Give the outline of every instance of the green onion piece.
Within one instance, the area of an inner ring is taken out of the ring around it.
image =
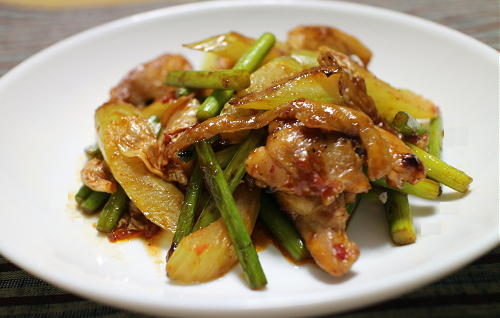
[[[300,235],[291,221],[283,212],[281,212],[277,203],[271,195],[267,194],[263,194],[261,197],[261,207],[259,217],[260,219],[270,231],[277,240],[296,261],[300,261],[310,257],[310,255]]]
[[[392,127],[396,130],[402,134],[406,136],[419,136],[425,133],[425,129],[423,129],[418,121],[414,117],[407,113],[403,111],[399,111],[395,116],[392,121]]]
[[[180,242],[182,238],[183,238],[191,233],[195,217],[195,213],[198,202],[202,189],[202,179],[199,165],[195,163],[195,167],[191,175],[186,192],[184,199],[183,205],[179,216],[176,230],[169,250],[167,255],[170,257]]]
[[[241,144],[228,165],[224,170],[224,174],[227,180],[230,190],[233,191],[237,188],[246,172],[245,166],[245,162],[249,154],[261,143],[265,136],[265,130],[262,129],[251,132],[245,141]],[[193,228],[195,230],[202,228],[219,219],[220,215],[213,201],[208,201],[204,207],[196,223]]]
[[[431,120],[429,125],[428,132],[428,152],[437,158],[441,159],[442,143],[443,136],[442,119],[439,114],[437,117]]]
[[[94,144],[87,146],[84,150],[88,158],[101,157],[102,157],[102,154],[97,144]]]
[[[210,70],[188,71],[172,71],[167,74],[166,83],[168,85],[175,86],[179,86],[200,89],[211,89],[234,90],[241,90],[248,87],[250,84],[250,73],[246,70],[230,69],[232,70]]]
[[[441,189],[440,184],[432,180],[426,178],[421,180],[417,183],[413,185],[406,182],[403,185],[401,189],[393,188],[395,187],[390,187],[387,183],[385,179],[379,179],[371,182],[384,188],[397,190],[403,193],[410,194],[423,198],[431,200],[434,200],[441,195]]]
[[[118,186],[116,191],[109,197],[109,199],[104,206],[99,216],[98,221],[96,226],[97,230],[101,232],[108,233],[112,232],[115,228],[123,213],[127,210],[128,206],[129,199],[124,191],[121,186]]]
[[[233,70],[245,70],[251,73],[255,70],[269,52],[274,45],[275,41],[274,35],[270,33],[264,33],[257,39],[244,55],[242,55],[233,68]],[[215,90],[211,95],[207,97],[199,108],[197,114],[198,121],[203,121],[207,119],[218,115],[226,102],[233,96],[234,92],[233,90]]]
[[[217,162],[215,155],[210,145],[204,141],[196,143],[196,148],[202,173],[207,187],[215,203],[221,214],[236,253],[246,278],[249,284],[252,289],[261,289],[267,284],[267,280],[263,271],[256,251],[239,212],[224,174],[220,166]]]
[[[400,245],[404,245],[414,243],[416,239],[416,236],[411,213],[408,199],[406,194],[403,194],[398,191],[392,190],[387,190],[387,202],[385,203],[387,220],[388,220],[389,229],[391,237],[395,244]]]
[[[97,212],[98,210],[102,208],[109,198],[110,194],[105,192],[101,192],[94,191],[80,204],[80,208],[85,212],[89,214]]]
[[[75,195],[75,199],[78,204],[82,203],[92,192],[92,190],[88,187],[84,185],[83,184]]]
[[[428,177],[433,179],[457,191],[464,193],[468,191],[469,185],[473,179],[465,173],[449,165],[438,158],[411,144],[407,144],[413,152],[422,162]]]

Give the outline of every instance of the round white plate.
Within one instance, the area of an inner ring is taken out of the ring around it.
[[[54,45],[24,62],[0,79],[0,140],[2,145],[0,190],[2,194],[0,250],[3,255],[29,272],[68,291],[104,303],[140,312],[163,315],[228,316],[236,314],[243,316],[267,315],[288,317],[343,311],[390,298],[424,285],[462,267],[493,247],[498,241],[498,66],[496,51],[466,36],[436,24],[413,17],[376,8],[345,3],[317,2],[239,2],[209,2],[163,9],[122,19],[90,30]],[[397,248],[390,243],[382,211],[365,205],[358,210],[349,233],[360,246],[361,256],[349,275],[341,279],[331,278],[313,266],[293,266],[272,247],[259,254],[270,284],[265,291],[251,291],[242,280],[239,267],[219,280],[200,285],[181,286],[170,283],[165,276],[163,242],[148,248],[139,240],[110,244],[91,227],[95,219],[84,217],[75,209],[71,195],[79,186],[78,171],[83,161],[82,148],[94,141],[93,112],[107,97],[109,89],[134,66],[165,52],[181,52],[198,65],[202,54],[181,48],[181,44],[233,30],[254,36],[268,30],[283,40],[287,31],[298,24],[329,24],[357,36],[373,50],[374,58],[370,68],[382,78],[397,86],[411,88],[436,102],[442,109],[446,134],[444,145],[444,159],[475,177],[470,193],[462,198],[450,191],[446,191],[441,202],[432,202],[412,198],[413,209],[419,233],[417,244]]]

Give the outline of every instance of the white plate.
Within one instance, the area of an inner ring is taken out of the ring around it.
[[[496,51],[468,37],[436,24],[405,15],[375,8],[345,3],[268,1],[263,3],[245,2],[211,2],[164,9],[130,17],[87,31],[46,49],[14,69],[0,80],[0,138],[2,147],[0,192],[2,196],[0,248],[2,254],[29,272],[73,293],[104,303],[140,312],[165,315],[229,316],[237,313],[241,316],[269,315],[278,316],[300,316],[347,310],[393,297],[428,283],[458,269],[487,251],[498,243],[498,68]],[[200,54],[182,49],[181,44],[233,29],[255,37],[264,31],[274,32],[281,40],[295,24],[331,24],[357,36],[373,50],[374,57],[371,69],[382,78],[398,86],[410,88],[430,98],[442,107],[446,132],[444,158],[474,177],[471,193],[459,200],[453,192],[447,192],[439,203],[413,199],[415,220],[420,232],[417,243],[407,247],[393,247],[387,236],[382,211],[378,209],[359,210],[350,230],[353,240],[360,244],[362,255],[348,276],[339,280],[329,277],[313,266],[291,266],[273,247],[259,254],[269,281],[266,291],[250,291],[240,277],[238,268],[219,280],[202,285],[182,286],[171,284],[164,275],[163,250],[147,248],[138,240],[111,245],[90,226],[96,220],[83,217],[76,211],[68,192],[78,189],[78,170],[83,161],[82,148],[94,141],[93,110],[107,99],[108,90],[133,66],[167,51],[184,53],[193,61],[199,61]]]

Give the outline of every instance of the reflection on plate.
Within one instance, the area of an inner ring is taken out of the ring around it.
[[[26,61],[0,80],[0,138],[2,146],[9,151],[1,157],[3,205],[1,212],[0,252],[7,258],[37,276],[74,293],[108,304],[146,313],[169,315],[253,316],[258,313],[276,316],[300,316],[347,310],[393,297],[423,285],[461,267],[498,243],[498,139],[497,54],[493,49],[456,32],[426,21],[380,9],[344,3],[282,1],[278,3],[224,2],[209,2],[159,10],[120,20],[88,31],[57,44]],[[312,265],[292,266],[272,247],[259,254],[269,281],[268,289],[258,292],[250,291],[241,280],[239,267],[219,280],[202,285],[182,286],[171,284],[165,276],[163,259],[164,251],[147,248],[138,240],[113,244],[97,234],[90,224],[96,220],[81,216],[68,199],[67,192],[78,188],[78,170],[82,163],[82,146],[94,141],[93,110],[106,99],[108,90],[133,66],[167,51],[185,54],[193,63],[200,60],[200,54],[179,48],[181,44],[233,29],[254,37],[264,31],[271,31],[280,39],[296,24],[314,24],[334,25],[360,38],[374,53],[372,71],[397,86],[411,88],[436,102],[442,109],[446,134],[443,157],[475,177],[471,192],[458,201],[453,200],[454,194],[446,191],[440,203],[411,198],[419,234],[417,244],[395,248],[388,240],[382,211],[366,205],[362,207],[351,224],[350,235],[360,246],[362,255],[349,276],[341,279],[330,278]]]

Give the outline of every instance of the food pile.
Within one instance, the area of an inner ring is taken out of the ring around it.
[[[286,42],[277,42],[272,34],[266,32],[256,40],[232,31],[184,46],[205,53],[202,70],[192,70],[191,64],[181,55],[165,54],[132,70],[111,92],[110,100],[96,110],[95,119],[98,144],[86,150],[89,158],[81,172],[83,186],[75,196],[81,210],[87,213],[100,212],[96,228],[114,241],[134,236],[151,237],[161,230],[175,233],[167,261],[167,273],[170,279],[184,283],[195,283],[209,281],[221,276],[239,262],[251,289],[263,289],[267,281],[251,238],[257,220],[264,225],[288,254],[297,261],[311,258],[319,267],[332,276],[341,276],[348,272],[359,256],[359,249],[346,233],[348,221],[362,199],[383,198],[392,241],[398,245],[414,243],[416,239],[408,199],[409,194],[432,200],[441,195],[441,184],[466,193],[472,178],[441,161],[442,121],[438,107],[428,100],[408,90],[398,89],[379,79],[368,70],[371,51],[353,36],[329,26],[299,26],[289,32]]]

